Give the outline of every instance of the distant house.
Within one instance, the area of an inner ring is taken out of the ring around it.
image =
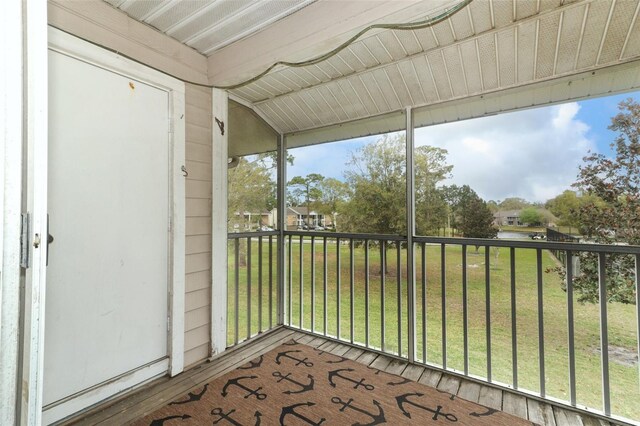
[[[309,211],[308,207],[302,206],[293,206],[291,207],[287,207],[286,226],[286,230],[295,230],[300,229],[306,226],[310,228],[315,228],[319,226],[326,227],[333,227],[333,220],[331,215],[324,215],[313,210]],[[274,227],[277,219],[277,209],[273,209],[271,213],[271,219]]]
[[[306,226],[313,228],[320,226],[325,227],[332,226],[332,221],[331,216],[322,214],[303,206],[287,207],[287,216],[286,221],[287,229],[297,229]]]
[[[272,214],[268,211],[260,212],[255,212],[245,211],[243,212],[235,212],[234,216],[236,219],[231,221],[231,225],[235,232],[253,231],[256,230],[262,226],[273,226]]]
[[[520,221],[520,210],[513,210],[511,211],[499,211],[494,214],[494,225],[499,226],[521,226],[525,225]]]

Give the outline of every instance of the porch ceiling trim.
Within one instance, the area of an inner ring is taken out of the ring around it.
[[[519,11],[528,3],[508,1],[496,2],[472,2],[467,10],[427,30],[403,32],[384,31],[355,43],[349,48],[321,64],[302,68],[277,70],[250,85],[231,91],[237,96],[252,102],[259,111],[285,133],[294,133],[346,123],[411,107],[421,107],[549,81],[589,71],[594,71],[640,59],[640,24],[637,18],[640,4],[637,0],[621,1],[606,0],[563,3],[559,1],[542,3],[549,9],[522,12],[523,18],[519,19]]]
[[[488,93],[434,104],[413,109],[415,128],[498,114],[517,110],[557,104],[618,93],[640,90],[640,70],[638,62],[631,62],[594,71],[591,71],[534,84],[495,91]],[[358,137],[362,137],[403,130],[405,126],[403,109],[388,114],[287,134],[287,147],[292,148]]]

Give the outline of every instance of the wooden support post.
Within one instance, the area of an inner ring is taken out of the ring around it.
[[[212,177],[212,272],[211,310],[212,314],[211,323],[211,354],[215,355],[224,351],[226,347],[227,322],[227,188],[228,140],[228,96],[226,91],[213,89],[212,96]]]

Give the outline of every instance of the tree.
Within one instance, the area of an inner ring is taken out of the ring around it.
[[[275,207],[276,201],[276,186],[272,173],[275,163],[266,155],[260,155],[240,158],[236,167],[228,170],[228,222],[230,230],[241,228],[250,228],[253,221],[247,214],[261,213]],[[261,216],[255,221],[259,224]]]
[[[349,201],[342,210],[343,225],[347,231],[356,232],[402,234],[406,233],[405,212],[405,192],[406,188],[405,171],[404,136],[395,136],[385,135],[374,143],[368,144],[352,153],[349,163],[350,169],[345,172],[346,181],[350,192]]]
[[[466,200],[465,205],[462,207],[460,228],[465,238],[495,238],[497,235],[497,230],[493,225],[493,214],[486,204],[479,196],[475,195]]]
[[[292,188],[287,192],[291,193],[292,200],[298,201],[298,205],[301,200],[304,200],[304,204],[307,209],[307,220],[314,204],[319,200],[322,195],[320,188],[321,184],[325,177],[316,173],[311,173],[304,177],[300,176],[295,176],[288,182],[288,186]],[[307,225],[311,225],[308,222]]]
[[[536,208],[532,207],[528,207],[520,211],[520,221],[525,224],[536,226],[541,224],[543,220],[543,214]]]
[[[497,230],[493,224],[494,217],[493,213],[486,203],[478,196],[476,192],[467,185],[461,187],[454,185],[442,187],[443,197],[447,200],[450,214],[450,226],[460,232],[464,238],[495,238],[497,234]],[[479,250],[476,245],[476,252]]]
[[[375,142],[367,145],[353,153],[349,164],[351,168],[344,174],[349,191],[349,197],[341,212],[341,222],[346,231],[385,234],[406,235],[406,169],[405,134],[383,135]],[[416,223],[418,232],[435,228],[446,219],[434,207],[433,200],[440,196],[435,185],[445,178],[452,168],[446,164],[446,150],[422,145],[414,150]]]
[[[526,200],[522,198],[516,197],[511,197],[506,199],[499,203],[499,210],[520,210],[531,206],[531,203]]]
[[[338,212],[342,209],[348,198],[348,187],[346,183],[334,178],[327,178],[320,182],[319,186],[321,193],[318,209],[319,212],[325,215],[331,215],[333,226],[337,229],[337,218]]]
[[[487,201],[487,207],[494,213],[498,212],[499,210],[498,202],[494,200],[491,200]]]
[[[437,234],[438,230],[447,226],[447,205],[441,190],[436,186],[450,175],[453,166],[447,164],[447,151],[443,149],[426,145],[416,148],[414,152],[415,190],[415,206],[416,234],[421,235],[432,235]]]
[[[474,213],[469,208],[469,204],[473,198],[479,198],[476,192],[467,185],[460,186],[454,185],[450,186],[443,186],[440,190],[443,195],[443,199],[446,201],[448,210],[448,227],[452,229],[453,235],[462,231],[461,227],[466,215]]]
[[[580,219],[578,213],[582,206],[591,203],[599,205],[603,202],[593,195],[578,194],[576,191],[566,190],[563,193],[548,201],[544,206],[551,211],[551,213],[559,218],[558,223],[560,225],[579,228],[581,225]]]
[[[613,117],[609,129],[619,133],[610,146],[615,153],[614,159],[599,153],[591,153],[583,159],[585,164],[580,167],[578,178],[574,186],[584,194],[594,197],[578,207],[577,214],[583,233],[589,240],[603,244],[626,243],[632,245],[640,245],[640,105],[631,99],[619,103],[619,113]],[[607,255],[605,266],[607,278],[607,300],[625,303],[635,303],[635,261],[633,256],[625,255]],[[580,301],[598,302],[598,273],[597,254],[580,253],[580,274],[574,278],[574,287],[578,293]]]
[[[374,143],[368,144],[354,153],[349,163],[351,167],[344,175],[349,189],[349,200],[344,206],[342,213],[345,228],[349,231],[402,235],[406,235],[406,177],[405,138],[403,134],[383,135]],[[430,229],[437,229],[446,219],[446,210],[435,203],[441,196],[436,187],[437,183],[446,178],[453,167],[446,164],[446,150],[428,146],[421,146],[414,150],[416,219],[418,231],[425,232]]]

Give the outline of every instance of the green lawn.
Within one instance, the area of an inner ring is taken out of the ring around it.
[[[371,245],[369,259],[369,345],[380,348],[384,336],[384,350],[407,355],[407,315],[406,250],[400,250],[400,269],[397,264],[397,248],[387,250],[387,271],[383,292],[381,284],[379,247]],[[538,326],[536,262],[536,251],[529,249],[516,249],[516,302],[518,378],[520,388],[539,392]],[[566,293],[561,289],[559,276],[543,272],[543,298],[546,394],[567,401],[569,397]],[[512,384],[510,250],[503,248],[490,255],[490,314],[492,373],[493,380]],[[599,345],[599,316],[598,305],[585,305],[575,302],[575,343],[578,404],[600,409],[602,405]],[[484,248],[469,247],[467,251],[469,374],[486,377],[487,371]],[[292,249],[291,325],[300,326],[300,273],[302,269],[302,327],[311,329],[311,310],[315,310],[315,330],[323,333],[324,319],[323,291],[324,285],[322,244],[315,244],[315,303],[312,303],[311,244],[303,244],[303,268],[299,267],[300,245],[295,240]],[[462,371],[464,366],[463,346],[462,251],[460,246],[446,246],[446,297],[447,367]],[[439,245],[428,245],[426,249],[426,321],[427,329],[426,360],[442,366],[442,335],[441,250]],[[611,403],[613,413],[633,419],[640,419],[640,392],[638,367],[627,367],[610,358]],[[635,306],[608,303],[609,344],[636,352]],[[366,317],[365,296],[365,259],[363,246],[354,249],[354,342],[364,342]],[[340,246],[340,338],[347,340],[351,339],[350,258],[349,245]],[[327,333],[335,336],[337,332],[338,292],[337,250],[335,242],[330,242],[327,251]],[[258,243],[252,242],[251,289],[251,334],[258,332],[259,269],[258,264]],[[421,251],[416,249],[416,277],[417,351],[418,359],[423,360],[423,331]],[[235,297],[234,242],[229,243],[229,345],[235,341]],[[247,267],[239,267],[239,340],[247,337]],[[269,328],[268,281],[268,244],[263,241],[262,329]],[[556,260],[545,250],[542,254],[543,271],[556,265]],[[276,322],[276,271],[273,267],[272,314]],[[398,287],[401,302],[401,334],[398,338]],[[246,253],[246,239],[240,243],[240,254]],[[275,266],[275,237],[272,253]],[[398,269],[401,273],[398,285]]]

